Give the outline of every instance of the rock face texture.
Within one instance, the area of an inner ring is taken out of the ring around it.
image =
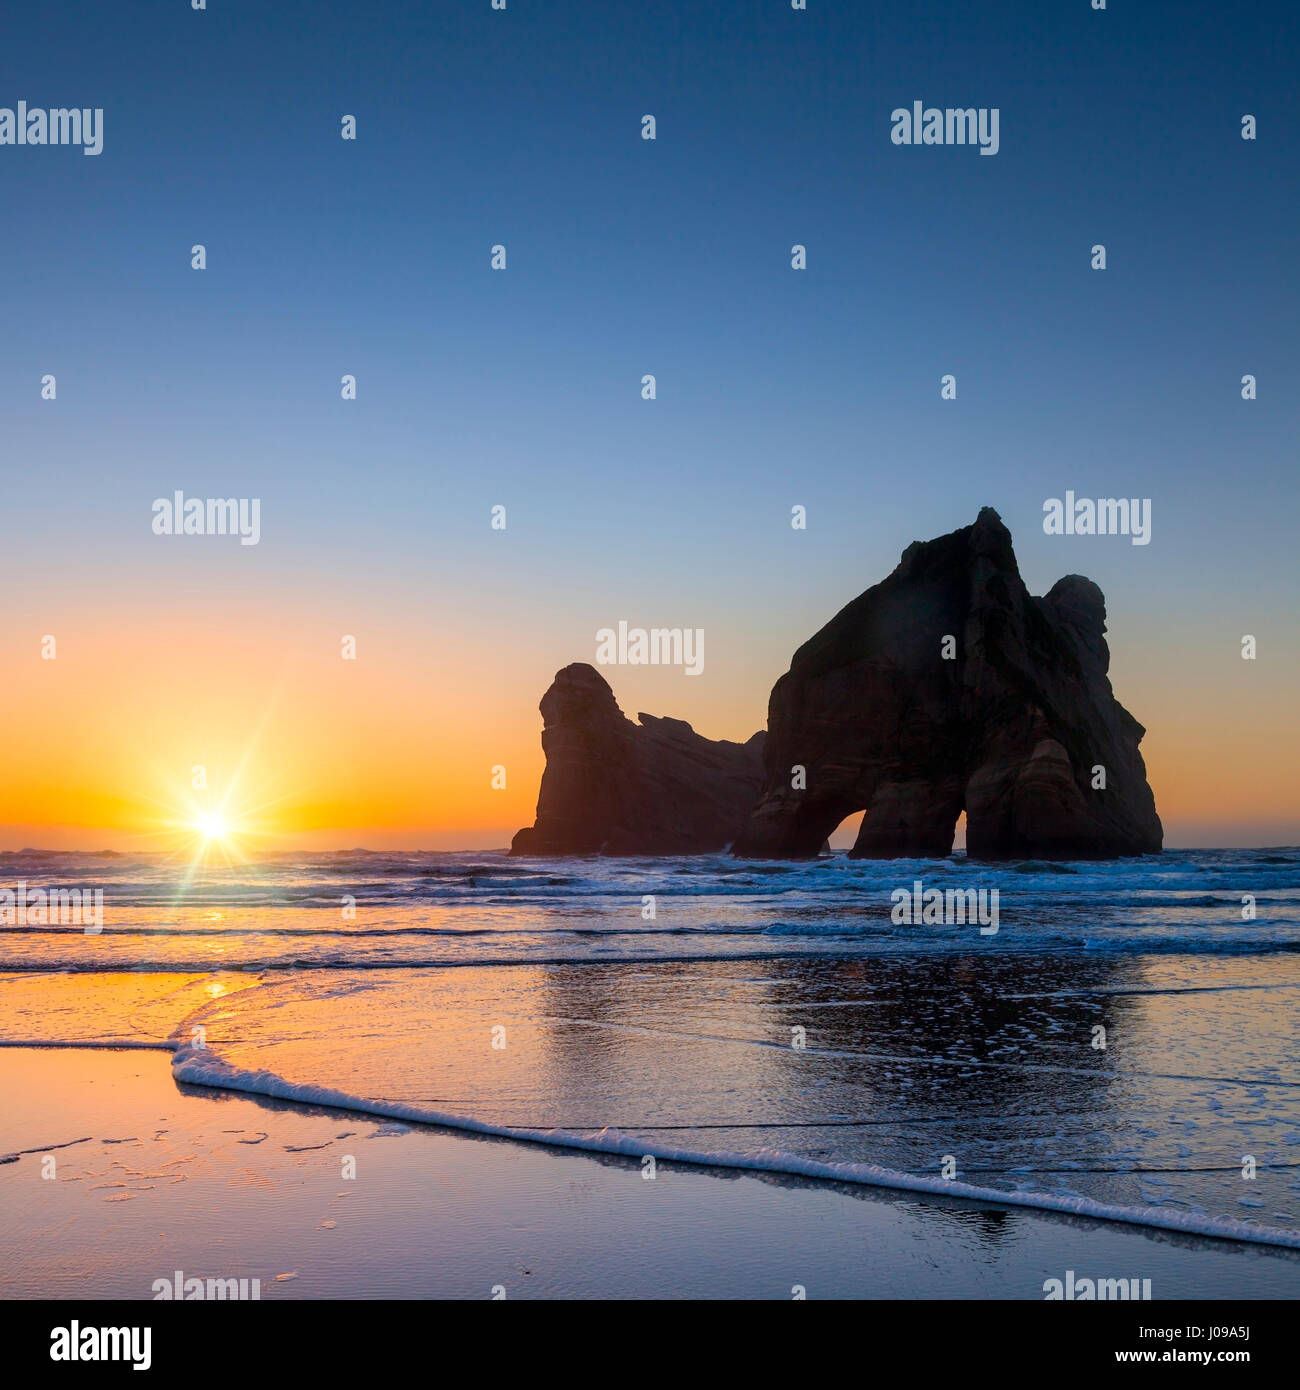
[[[995,510],[984,508],[973,525],[906,549],[895,572],[850,603],[799,650],[771,693],[763,791],[733,852],[750,858],[815,856],[829,833],[850,813],[866,811],[852,857],[946,857],[960,812],[967,812],[967,854],[973,858],[1110,858],[1160,851],[1163,833],[1138,747],[1145,730],[1114,698],[1109,680],[1104,597],[1096,584],[1075,574],[1061,579],[1044,598],[1031,597],[1020,577],[1010,536]]]
[[[540,788],[535,824],[516,833],[511,848],[512,855],[668,855],[724,851],[743,826],[763,785],[762,732],[743,744],[705,739],[683,721],[640,714],[635,724],[620,711],[608,682],[590,665],[577,663],[560,670],[539,705],[544,721],[542,741],[547,761]]]

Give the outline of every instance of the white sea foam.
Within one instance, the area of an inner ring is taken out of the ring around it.
[[[801,864],[745,864],[723,857],[515,862],[500,854],[362,854],[275,857],[178,885],[174,868],[146,856],[0,855],[0,869],[31,882],[104,882],[105,933],[0,929],[0,1032],[12,1045],[157,1047],[168,1035],[187,1044],[202,1023],[208,1047],[176,1058],[178,1079],[575,1148],[883,1186],[1284,1246],[1300,1242],[1300,1067],[1294,1052],[1294,1003],[1300,978],[1300,851],[1182,851],[1119,864],[973,864],[959,856],[918,865],[828,858]],[[892,925],[889,891],[918,877],[1001,889],[1001,930],[994,939],[958,929]],[[509,1026],[509,1051],[489,1052],[486,1023]],[[959,1156],[957,1183],[937,1176],[947,1153]],[[1245,1220],[1244,1193],[1277,1230]],[[657,919],[640,917],[645,893],[657,895]],[[1243,920],[1240,894],[1252,896],[1257,916]],[[355,920],[339,912],[343,897],[356,897]],[[360,993],[365,1007],[341,1006],[340,995]]]
[[[289,1081],[269,1071],[242,1071],[220,1058],[209,1045],[202,1048],[185,1045],[173,1053],[173,1074],[179,1082],[241,1092],[568,1149],[729,1169],[789,1174],[809,1178],[990,1203],[1233,1241],[1300,1249],[1300,1231],[1259,1226],[1247,1222],[1190,1212],[1120,1206],[1079,1196],[1047,1192],[1003,1191],[955,1180],[909,1173],[861,1162],[827,1162],[763,1147],[750,1152],[712,1151],[645,1141],[611,1128],[590,1132],[512,1127],[409,1103],[368,1099],[325,1087]]]
[[[157,855],[0,854],[0,875],[50,888],[92,881],[104,887],[104,931],[89,938],[80,929],[0,926],[0,952],[8,969],[204,971],[213,968],[321,969],[474,964],[761,958],[778,954],[827,956],[949,954],[993,947],[998,951],[1227,955],[1300,949],[1300,851],[1204,850],[1107,863],[978,863],[959,856],[931,861],[854,861],[840,855],[810,861],[753,863],[716,855],[681,858],[513,860],[501,852],[275,855],[238,867],[204,869],[180,883],[176,865]],[[893,891],[917,878],[967,889],[1000,891],[1000,929],[995,940],[960,928],[894,924],[890,916]],[[640,916],[644,896],[656,897],[656,919]],[[1243,894],[1252,898],[1254,917],[1242,918]],[[342,916],[343,901],[356,904],[354,916]]]

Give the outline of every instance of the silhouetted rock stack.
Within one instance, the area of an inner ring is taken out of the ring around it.
[[[763,784],[762,732],[743,744],[705,739],[683,721],[640,714],[635,724],[622,713],[607,682],[592,666],[577,662],[560,670],[539,705],[544,721],[542,740],[547,761],[540,788],[535,824],[516,833],[510,853],[517,855],[609,854],[614,855],[672,855],[724,851],[743,826]]]
[[[754,858],[815,856],[830,831],[859,809],[866,812],[852,855],[859,857],[938,857],[950,854],[957,817],[967,812],[967,853],[974,858],[1106,858],[1160,851],[1163,833],[1138,746],[1145,731],[1114,698],[1108,676],[1104,596],[1093,582],[1076,575],[1061,579],[1044,598],[1031,597],[1021,579],[1008,532],[995,511],[985,507],[973,525],[934,540],[908,546],[893,574],[851,602],[800,649],[770,695],[764,790],[733,852]]]

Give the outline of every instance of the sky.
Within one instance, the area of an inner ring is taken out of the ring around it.
[[[767,693],[799,644],[895,564],[905,545],[967,525],[987,503],[1005,519],[1031,592],[1079,571],[1106,591],[1115,693],[1149,730],[1143,749],[1169,846],[1300,843],[1297,602],[1297,145],[1293,72],[1300,16],[1290,5],[1023,3],[670,3],[252,3],[145,0],[127,7],[70,1],[6,15],[0,106],[103,108],[103,151],[0,144],[0,479],[5,517],[0,847],[147,848],[176,821],[219,806],[274,847],[499,847],[532,818],[542,764],[538,700],[560,666],[594,659],[602,626],[704,628],[705,669],[604,667],[623,710],[684,717],[707,736],[743,739],[765,724]],[[1151,498],[1152,541],[1043,534],[1043,502],[1065,494]],[[893,144],[890,114],[914,103],[999,109],[1000,149]],[[185,495],[260,499],[261,539],[153,534],[153,500]]]

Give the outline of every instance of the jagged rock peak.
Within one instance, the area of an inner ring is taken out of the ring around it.
[[[1009,532],[994,509],[985,506],[971,526],[906,548],[894,572],[855,599],[801,647],[771,693],[763,791],[733,852],[755,857],[808,857],[847,815],[866,812],[852,854],[859,857],[940,857],[950,852],[957,817],[967,812],[967,853],[976,858],[1105,858],[1159,851],[1163,833],[1138,746],[1145,730],[1115,699],[1110,684],[1104,595],[1093,582],[1075,574],[1059,580],[1044,598],[1031,597],[1021,578]]]
[[[607,681],[589,664],[575,663],[560,670],[539,704],[544,722],[542,741],[546,757],[534,825],[517,832],[510,852],[515,855],[611,854],[620,855],[705,853],[726,850],[742,827],[763,782],[761,732],[743,744],[704,738],[683,720],[640,714],[635,724],[622,713]]]

